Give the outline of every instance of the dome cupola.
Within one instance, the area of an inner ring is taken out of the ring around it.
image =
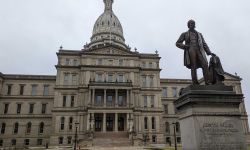
[[[99,16],[99,17],[95,23],[92,34],[91,41],[88,46],[90,48],[95,47],[99,45],[103,45],[108,44],[119,46],[124,48],[128,48],[127,47],[125,44],[125,40],[123,36],[123,30],[121,24],[119,20],[113,12],[112,8],[113,0],[103,0],[105,5],[104,13]]]

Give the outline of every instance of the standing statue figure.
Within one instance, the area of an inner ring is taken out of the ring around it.
[[[209,78],[208,61],[207,62],[206,54],[211,56],[211,52],[203,37],[201,33],[197,32],[195,29],[195,21],[193,20],[189,20],[187,25],[188,25],[189,30],[186,32],[182,33],[176,44],[177,47],[184,50],[184,64],[187,68],[191,69],[191,73],[193,85],[199,85],[199,83],[197,77],[197,70],[198,68],[202,68],[205,84],[208,85],[210,84]]]
[[[217,54],[212,53],[212,57],[210,58],[209,67],[210,76],[210,80],[212,84],[223,84],[223,82],[225,79],[224,75],[224,71],[220,60],[218,56],[215,55]]]

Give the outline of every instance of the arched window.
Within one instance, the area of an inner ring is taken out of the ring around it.
[[[170,132],[170,129],[169,122],[165,122],[165,132],[168,133]]]
[[[13,130],[14,134],[16,134],[18,133],[19,124],[17,123],[16,123],[14,125],[14,132]]]
[[[155,117],[152,117],[152,129],[156,129],[155,126]]]
[[[61,120],[60,124],[60,129],[63,130],[64,130],[64,128],[65,118],[63,117],[62,116],[60,122]]]
[[[30,121],[28,124],[27,122],[26,128],[26,132],[27,134],[31,133],[31,129],[32,123]]]
[[[148,129],[148,118],[146,116],[144,119],[144,129]]]
[[[4,123],[2,123],[1,128],[1,134],[4,134],[5,132],[6,124]]]
[[[176,122],[176,132],[179,133],[180,131],[180,126],[179,122]]]
[[[73,128],[73,117],[70,117],[69,120],[69,130],[72,130]]]
[[[42,121],[39,126],[39,132],[40,134],[44,132],[44,123]]]

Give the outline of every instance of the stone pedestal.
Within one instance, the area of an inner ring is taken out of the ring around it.
[[[244,95],[233,93],[233,88],[228,86],[220,85],[211,86],[190,86],[182,90],[181,95],[178,100],[175,101],[175,105],[177,112],[179,116],[181,130],[181,134],[183,150],[246,150],[245,136],[243,132],[243,129],[240,118],[239,105],[242,101]]]

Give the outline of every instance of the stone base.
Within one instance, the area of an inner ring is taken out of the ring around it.
[[[182,90],[182,94],[179,99],[175,101],[175,105],[177,110],[180,117],[179,120],[180,120],[181,134],[183,150],[246,150],[246,143],[240,118],[239,105],[242,102],[243,96],[235,93],[232,87],[221,85],[217,86],[190,86]]]

